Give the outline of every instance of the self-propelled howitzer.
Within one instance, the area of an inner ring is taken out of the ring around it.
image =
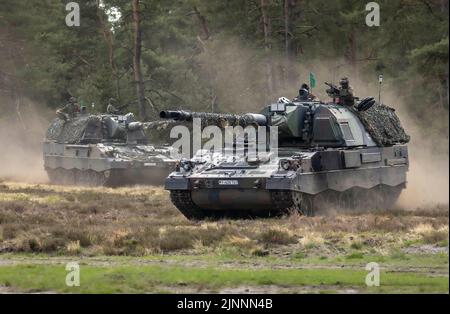
[[[163,121],[145,122],[136,121],[132,113],[124,115],[104,114],[78,114],[66,122],[58,118],[52,121],[47,131],[43,146],[44,167],[52,183],[74,185],[99,186],[105,185],[112,186],[131,184],[163,184],[165,178],[174,168],[176,160],[171,157],[171,148],[163,145],[153,145],[148,143],[145,129],[162,127]]]
[[[332,103],[315,102],[293,102],[285,104],[272,104],[258,114],[230,115],[188,112],[164,112],[160,117],[189,121],[196,117],[209,124],[222,125],[223,120],[229,125],[278,126],[278,154],[268,153],[264,158],[250,159],[246,156],[237,156],[231,152],[216,153],[200,151],[190,160],[182,160],[178,168],[166,178],[165,188],[171,192],[172,203],[189,219],[201,219],[206,217],[229,216],[277,215],[292,209],[306,215],[313,215],[331,208],[391,208],[405,186],[408,167],[408,152],[406,144],[409,140],[393,108],[380,104],[372,105],[369,109],[365,106],[346,107]]]

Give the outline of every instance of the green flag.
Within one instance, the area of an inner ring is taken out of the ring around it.
[[[310,72],[309,78],[310,82],[310,87],[313,88],[316,86],[316,79],[314,73]]]

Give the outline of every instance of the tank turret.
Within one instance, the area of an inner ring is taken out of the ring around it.
[[[163,119],[170,119],[174,121],[191,121],[195,118],[199,118],[203,126],[214,125],[221,127],[228,126],[278,126],[279,137],[278,147],[291,146],[306,148],[311,147],[318,147],[330,148],[364,146],[387,146],[396,143],[407,143],[410,139],[402,127],[394,109],[384,105],[374,105],[372,98],[366,98],[360,102],[353,108],[331,103],[326,104],[318,101],[305,102],[276,103],[266,107],[261,113],[233,114],[227,114],[181,111],[162,111],[159,116]],[[364,108],[360,111],[356,108]]]

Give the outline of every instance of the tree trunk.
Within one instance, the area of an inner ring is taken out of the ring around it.
[[[264,41],[266,56],[266,72],[267,88],[268,98],[273,97],[273,70],[271,54],[272,47],[271,38],[271,21],[268,15],[267,10],[267,5],[266,0],[261,0],[260,5],[262,20],[263,25]]]
[[[296,4],[296,0],[284,0],[284,7],[283,11],[284,21],[284,44],[285,56],[284,75],[284,79],[286,83],[288,83],[294,80],[294,72],[292,68],[292,53],[293,55],[292,46],[292,41],[293,37],[292,29],[292,25],[296,25],[295,24],[293,13],[293,9],[295,8]]]
[[[284,0],[284,38],[285,58],[284,75],[284,79],[286,83],[289,79],[289,77],[288,73],[290,65],[290,0]]]
[[[196,16],[197,16],[199,23],[204,35],[203,40],[208,40],[210,36],[209,28],[208,27],[206,17],[201,14],[196,6],[194,6],[194,11]]]
[[[358,71],[357,50],[357,41],[355,27],[350,31],[350,33],[348,38],[349,42],[349,46],[348,61],[349,62],[352,73],[350,73],[352,77],[355,81],[358,79]],[[345,76],[350,76],[347,74],[345,74]]]
[[[116,85],[116,92],[117,100],[120,102],[121,95],[120,90],[120,79],[115,61],[113,38],[111,30],[105,21],[104,17],[104,13],[100,6],[100,1],[98,0],[97,5],[97,13],[101,25],[101,29],[103,37],[106,43],[108,50],[109,60],[111,71],[112,78]]]
[[[135,81],[138,99],[138,104],[140,116],[141,120],[147,120],[148,118],[146,109],[145,90],[144,84],[141,71],[141,59],[142,41],[140,23],[140,0],[132,0],[133,21],[134,27],[134,58],[133,62],[134,72],[134,79]]]

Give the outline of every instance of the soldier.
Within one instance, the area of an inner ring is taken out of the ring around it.
[[[350,87],[348,78],[344,77],[340,80],[339,86],[340,85],[339,87],[336,86],[330,83],[325,82],[326,85],[330,88],[326,90],[327,94],[332,98],[333,98],[333,102],[337,103],[344,106],[348,106],[351,107],[355,105],[355,101],[356,97],[354,97],[353,90],[351,86]]]
[[[353,92],[353,88],[349,85],[349,81],[347,77],[345,77],[340,80],[339,95],[339,103],[342,105],[351,107],[354,106],[355,102],[355,98]]]
[[[299,102],[304,101],[302,102],[309,101],[313,101],[317,99],[317,97],[313,94],[310,91],[310,87],[305,83],[303,84],[302,84],[300,89],[299,90],[299,95],[294,98],[293,101],[295,102]]]
[[[64,107],[57,110],[56,113],[57,117],[65,121],[68,121],[75,116],[75,114],[80,112],[80,108],[77,102],[75,97],[71,96],[73,97],[70,97],[69,101]]]
[[[123,109],[125,109],[128,105],[117,106],[117,103],[115,99],[110,97],[107,108],[107,112],[108,114],[121,115],[123,114]]]
[[[85,115],[89,112],[87,112],[87,107],[84,105],[82,105],[80,109],[80,114]]]

